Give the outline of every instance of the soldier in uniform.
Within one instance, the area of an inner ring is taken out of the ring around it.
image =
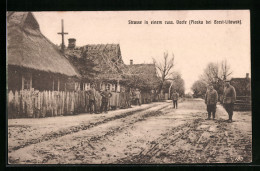
[[[141,105],[141,101],[140,103],[141,97],[141,91],[140,93],[139,89],[136,89],[135,94],[135,98],[136,102],[140,107]]]
[[[206,93],[205,98],[205,102],[207,106],[208,118],[205,120],[210,120],[211,118],[211,112],[213,116],[213,120],[215,119],[216,107],[216,106],[218,99],[218,95],[217,91],[213,88],[213,85],[209,85],[209,88],[207,92]]]
[[[132,97],[131,93],[132,95],[130,88],[128,88],[126,93],[126,97],[127,107],[130,108],[131,108],[131,103]]]
[[[91,89],[87,91],[87,93],[89,96],[89,107],[88,105],[89,109],[89,113],[90,111],[91,115],[94,111],[96,113],[96,93],[97,93],[95,89],[95,85],[93,83],[91,86]],[[94,106],[94,110],[93,109]]]
[[[105,113],[107,113],[107,109],[109,100],[110,97],[111,99],[112,95],[109,90],[107,86],[104,92],[103,90],[101,93],[102,98],[101,109],[101,113],[102,113],[104,109]]]
[[[232,123],[232,118],[233,114],[234,104],[236,100],[236,93],[235,88],[231,85],[230,85],[229,81],[226,81],[225,85],[224,94],[223,101],[224,107],[227,112],[229,116],[228,122]]]
[[[172,95],[173,104],[174,108],[176,108],[177,110],[178,105],[178,101],[179,95],[175,89],[174,92]]]

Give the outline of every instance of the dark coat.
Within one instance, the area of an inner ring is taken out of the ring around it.
[[[141,92],[138,90],[136,90],[135,93],[135,97],[136,99],[140,99],[141,97]]]
[[[89,100],[96,100],[97,98],[96,97],[96,93],[97,93],[95,89],[91,89],[87,91],[87,93],[89,96]]]
[[[226,104],[235,103],[236,99],[236,92],[234,87],[230,85],[227,89],[227,86],[224,90],[224,94],[223,103]]]
[[[173,93],[172,96],[172,100],[178,100],[179,96],[180,95],[176,92],[177,93]]]
[[[112,95],[109,91],[102,91],[101,94],[102,98],[102,102],[108,102],[109,98],[113,96]]]
[[[205,98],[205,103],[208,105],[216,104],[218,100],[218,94],[216,90],[211,90],[213,91],[208,90],[206,93]]]

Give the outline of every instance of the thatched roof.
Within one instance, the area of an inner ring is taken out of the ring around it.
[[[34,16],[31,12],[7,12],[7,30],[8,34],[7,36],[8,40],[7,45],[7,51],[8,65],[12,65],[21,67],[26,68],[55,73],[62,74],[68,76],[80,76],[77,71],[53,43],[48,40],[41,32],[37,21]]]
[[[121,68],[124,67],[124,63],[122,59],[120,48],[120,44],[91,44],[80,47],[75,48],[77,49],[66,49],[66,56],[70,57],[71,56],[77,57],[80,58],[86,58],[92,61],[96,65],[95,69],[99,71],[99,73],[96,77],[96,79],[107,80],[120,80],[121,78]]]
[[[132,80],[133,83],[136,84],[137,87],[145,89],[152,89],[157,87],[159,80],[158,76],[157,75],[155,64],[133,64],[131,65],[126,65],[124,73],[126,73],[125,78],[125,80]]]
[[[152,79],[155,79],[153,78],[157,79],[158,77],[157,78],[156,68],[155,64],[133,64],[131,65],[127,65],[127,69],[131,71],[134,74],[139,74],[144,75]]]
[[[93,58],[98,64],[102,65],[102,67],[106,66],[111,65],[111,67],[115,65],[113,64],[122,64],[124,63],[122,59],[121,53],[120,46],[119,44],[88,44],[90,45],[83,46],[82,49],[83,54],[84,54],[89,58]]]

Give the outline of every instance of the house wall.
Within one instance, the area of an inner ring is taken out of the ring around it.
[[[66,86],[67,78],[63,76],[56,74],[49,73],[43,72],[34,72],[32,75],[32,87],[37,90],[41,91],[48,90],[60,91],[64,91],[66,90]]]
[[[111,92],[121,92],[120,84],[109,83],[105,82],[100,82],[96,83],[96,90],[100,91],[104,91],[107,86]],[[85,82],[87,83],[83,83],[81,91],[82,90],[86,90],[90,89],[91,85],[91,83],[89,82]]]
[[[42,91],[47,90],[52,90],[53,88],[53,83],[52,79],[53,79],[51,74],[39,72],[35,72],[37,73],[33,73],[32,78],[32,87],[36,90]]]
[[[8,81],[8,90],[19,90],[24,89],[26,88],[25,83],[25,79],[30,79],[31,85],[29,86],[35,90],[43,91],[45,90],[56,91],[74,91],[75,89],[75,81],[73,80],[68,80],[68,78],[59,74],[55,74],[46,72],[38,71],[12,66],[8,66],[8,77],[7,75]]]
[[[68,78],[67,82],[66,80],[66,86],[65,84],[66,88],[66,91],[71,91],[80,90],[80,81],[77,80],[73,78]]]
[[[8,78],[8,90],[20,90],[22,87],[22,76],[20,71],[18,71],[20,70],[12,67],[8,67],[7,80]]]
[[[230,84],[233,85],[236,91],[237,96],[250,96],[251,94],[251,80],[247,78],[243,78],[239,79],[231,79]]]

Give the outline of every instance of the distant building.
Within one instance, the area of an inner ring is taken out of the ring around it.
[[[155,96],[157,92],[156,92],[158,88],[158,83],[159,79],[157,75],[156,68],[155,64],[134,64],[132,59],[131,61],[130,59],[130,65],[127,65],[125,68],[126,72],[124,73],[129,73],[129,75],[126,74],[126,77],[124,78],[125,84],[131,87],[140,89],[142,93],[142,103],[148,103],[146,102],[156,101],[160,99],[157,99],[162,97],[157,97]]]
[[[247,72],[246,77],[242,78],[233,78],[230,80],[230,84],[233,85],[236,90],[237,96],[251,96],[251,78],[249,78],[249,74]]]
[[[136,85],[138,89],[139,88],[147,91],[154,90],[157,88],[158,78],[156,71],[156,67],[155,64],[133,64],[133,60],[130,60],[130,65],[128,65],[126,66],[126,70],[129,70],[127,71],[133,75],[131,76],[138,76],[142,79],[140,81],[144,84],[140,84],[132,85],[135,87]]]
[[[249,78],[249,72],[248,74],[247,72],[246,77],[242,78],[233,78],[230,80],[230,84],[235,87],[237,98],[235,105],[235,110],[250,110],[251,108],[251,78]]]
[[[67,82],[76,82],[74,81],[81,78],[76,68],[61,54],[59,49],[42,34],[40,30],[39,25],[33,14],[30,12],[7,12],[7,50],[8,72],[8,89],[11,90],[36,89],[41,91],[46,90],[62,91],[69,90],[74,90],[75,84],[68,86]]]

